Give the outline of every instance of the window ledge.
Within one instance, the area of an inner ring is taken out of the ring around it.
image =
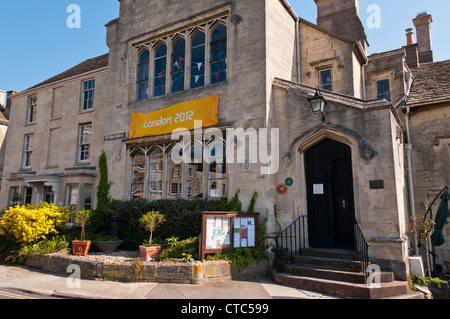
[[[90,161],[85,161],[83,162],[76,162],[72,165],[76,167],[83,166],[88,166],[90,165]]]
[[[83,110],[81,110],[77,113],[79,114],[90,113],[94,112],[94,108],[91,109]]]
[[[27,124],[26,122],[24,126],[26,126],[24,127],[36,125],[37,122],[27,122]]]
[[[143,100],[135,100],[131,102],[127,103],[129,107],[133,107],[138,104],[151,101],[155,101],[166,98],[169,98],[183,94],[189,94],[193,92],[204,90],[208,90],[214,88],[227,85],[229,83],[227,79],[226,81],[221,82],[207,85],[207,86],[200,87],[191,89],[185,89],[185,90],[173,93],[169,93],[161,96],[153,97],[153,96]]]

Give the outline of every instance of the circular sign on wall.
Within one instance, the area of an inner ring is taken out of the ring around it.
[[[285,184],[288,186],[292,186],[293,184],[293,179],[289,177],[289,178],[286,179]]]
[[[280,184],[277,186],[277,190],[278,194],[283,195],[287,193],[288,187],[284,184]]]

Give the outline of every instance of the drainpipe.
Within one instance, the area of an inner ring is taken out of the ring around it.
[[[296,22],[296,36],[297,54],[297,76],[298,84],[301,84],[301,64],[300,43],[300,22],[299,24],[300,19],[301,18],[297,17]]]
[[[405,152],[407,161],[407,169],[408,189],[409,195],[410,215],[412,218],[416,218],[415,205],[415,200],[413,179],[412,170],[411,156],[412,146],[410,136],[410,129],[409,125],[410,117],[410,107],[408,106],[406,110],[405,124],[406,134]],[[406,73],[407,76],[408,86],[406,94],[402,98],[394,107],[396,109],[406,100],[410,93],[412,85],[413,80],[411,71]],[[418,239],[417,235],[413,235],[413,240],[414,254],[419,256],[418,245]]]
[[[407,144],[406,142],[405,147],[407,162],[407,170],[408,184],[409,192],[410,210],[411,218],[415,218],[416,214],[415,209],[415,200],[413,182],[412,169],[411,158],[411,154],[412,146],[410,138],[409,122],[410,116],[410,107],[407,107],[406,118],[406,126]],[[418,246],[418,239],[416,234],[414,234],[413,239],[414,251],[415,255],[419,255]]]
[[[369,62],[368,58],[365,53],[362,46],[361,41],[358,41],[357,43],[362,53],[365,60],[365,64],[362,65],[362,77],[363,95],[363,99],[366,100],[367,100],[367,96],[365,78],[365,69]]]

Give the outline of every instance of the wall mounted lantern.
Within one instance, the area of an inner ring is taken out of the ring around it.
[[[325,118],[323,113],[325,105],[327,104],[327,102],[324,97],[320,94],[320,91],[318,87],[317,86],[316,91],[314,97],[308,99],[309,102],[313,113],[316,114],[320,113],[322,116],[322,122],[325,122]]]

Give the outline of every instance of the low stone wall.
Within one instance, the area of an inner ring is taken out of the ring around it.
[[[235,264],[231,264],[227,261],[208,261],[202,262],[198,261],[185,263],[179,262],[139,262],[140,259],[119,261],[98,260],[86,259],[83,257],[57,253],[55,254],[41,255],[37,254],[28,259],[26,266],[41,269],[44,271],[59,274],[69,275],[73,273],[73,269],[68,266],[77,265],[80,269],[80,274],[82,278],[101,280],[131,282],[152,282],[165,283],[198,284],[227,280],[242,280],[249,279],[265,275],[269,267],[268,260],[264,260],[250,264],[248,268],[243,270],[238,270]]]

